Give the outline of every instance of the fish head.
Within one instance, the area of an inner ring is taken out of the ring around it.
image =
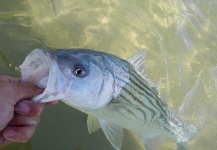
[[[114,95],[114,87],[115,81],[113,75],[113,70],[102,55],[99,55],[98,53],[90,51],[72,50],[52,50],[47,52],[39,49],[36,49],[27,56],[23,63],[20,67],[21,71],[21,80],[24,82],[28,82],[33,83],[45,89],[43,93],[33,98],[33,101],[42,102],[49,102],[57,99],[61,99],[65,103],[73,107],[83,108],[88,109],[95,109],[100,108],[104,106],[111,101]]]

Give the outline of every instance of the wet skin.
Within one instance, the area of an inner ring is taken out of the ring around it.
[[[19,79],[7,76],[0,75],[0,131],[0,148],[10,143],[17,142],[21,142],[23,143],[28,141],[33,135],[36,127],[39,122],[41,113],[42,113],[44,106],[44,104],[31,101],[30,102],[30,98],[42,93],[44,89],[39,88],[36,86],[32,84],[28,83],[21,83]],[[50,104],[56,104],[57,102],[58,101],[54,101],[49,103]]]

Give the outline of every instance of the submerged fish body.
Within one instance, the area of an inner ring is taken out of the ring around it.
[[[121,149],[123,136],[123,129],[126,129],[135,133],[139,136],[146,149],[152,149],[151,140],[159,136],[165,136],[174,140],[177,144],[177,149],[182,150],[186,149],[186,144],[197,133],[197,127],[186,123],[179,117],[170,110],[160,94],[159,93],[157,87],[148,80],[143,74],[144,69],[140,69],[143,67],[144,63],[143,59],[145,54],[142,52],[134,56],[128,61],[126,61],[110,54],[89,50],[76,49],[72,50],[52,50],[48,52],[37,49],[28,55],[23,64],[20,66],[22,75],[23,82],[31,82],[45,88],[44,93],[33,98],[34,101],[41,102],[47,102],[56,99],[62,99],[63,102],[89,115],[87,120],[89,133],[97,130],[101,127],[107,138],[115,149]]]

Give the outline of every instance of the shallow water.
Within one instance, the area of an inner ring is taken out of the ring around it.
[[[154,82],[160,81],[160,91],[167,101],[169,105],[173,110],[182,115],[184,119],[193,124],[202,124],[203,128],[193,140],[188,143],[188,150],[208,149],[213,150],[217,148],[216,119],[217,111],[216,92],[217,78],[216,74],[217,54],[217,0],[201,0],[197,1],[189,0],[172,0],[157,2],[149,0],[96,0],[92,1],[76,0],[12,0],[10,1],[0,1],[0,74],[4,74],[14,76],[19,76],[19,72],[17,68],[25,58],[25,56],[35,48],[42,48],[46,49],[57,48],[86,48],[109,52],[125,59],[142,50],[146,51],[147,55],[146,62],[146,73],[150,79]],[[2,149],[6,150],[45,150],[43,149],[62,150],[109,150],[113,149],[101,131],[89,135],[86,124],[86,115],[59,102],[56,106],[47,106],[42,116],[41,122],[34,137],[27,144],[13,144]],[[127,135],[124,140],[123,150],[141,149],[141,146]],[[176,149],[175,143],[166,139],[160,149]],[[179,108],[183,101],[188,104]]]

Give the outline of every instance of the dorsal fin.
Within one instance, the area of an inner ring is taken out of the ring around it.
[[[145,69],[146,69],[146,55],[145,51],[141,51],[136,54],[132,56],[128,59],[128,61],[135,69],[137,73],[147,81],[150,85],[150,86],[154,87],[159,93],[160,82],[159,80],[156,84],[154,83],[147,77]]]
[[[141,74],[145,74],[145,68],[146,62],[145,64],[146,53],[143,51],[141,51],[136,54],[132,56],[128,59],[129,64],[130,63],[135,67],[136,71],[140,73]]]

